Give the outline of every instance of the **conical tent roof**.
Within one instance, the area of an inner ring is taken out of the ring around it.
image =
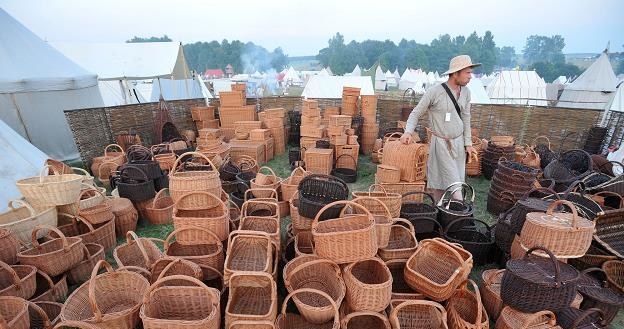
[[[615,94],[608,104],[606,109],[610,111],[623,112],[624,112],[624,83],[621,83],[617,89]]]
[[[13,129],[51,157],[61,160],[77,158],[78,152],[63,111],[73,109],[99,107],[104,105],[97,84],[97,76],[80,67],[41,39],[0,8],[0,118]]]
[[[353,76],[361,76],[361,69],[357,63],[354,69],[351,74]]]
[[[603,52],[593,64],[571,83],[566,86],[559,100],[558,106],[564,107],[604,109],[616,89],[618,81],[616,77],[606,52]]]

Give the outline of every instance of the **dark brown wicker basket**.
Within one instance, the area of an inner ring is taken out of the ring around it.
[[[604,313],[599,308],[592,308],[585,311],[570,307],[569,307],[556,313],[557,323],[562,329],[602,329],[611,328],[605,320],[604,317]]]
[[[299,206],[298,211],[301,216],[308,218],[315,218],[317,213],[326,205],[333,202],[341,200],[347,200],[349,195],[349,190],[347,184],[342,180],[336,177],[320,174],[312,174],[302,179],[298,186],[299,196]],[[320,221],[332,218],[338,218],[341,211],[344,207],[344,203],[325,210],[319,219]]]
[[[581,273],[581,278],[578,283],[578,290],[583,296],[583,300],[581,304],[581,309],[599,308],[604,312],[603,319],[609,324],[615,317],[624,304],[624,296],[623,296],[606,286],[606,274],[602,269],[593,267],[595,268],[588,268]],[[597,273],[603,276],[600,280],[595,277],[590,275],[590,273]]]

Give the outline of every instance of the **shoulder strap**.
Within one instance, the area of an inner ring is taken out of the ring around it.
[[[447,85],[446,83],[443,83],[441,84],[451,99],[453,103],[459,117],[461,118],[461,111],[456,99],[455,98],[450,89]]]

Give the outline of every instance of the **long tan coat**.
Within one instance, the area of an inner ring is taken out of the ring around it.
[[[461,110],[461,118],[457,113],[452,101],[442,85],[436,85],[428,90],[417,105],[412,111],[407,122],[405,132],[414,133],[418,120],[424,113],[428,113],[429,126],[434,133],[450,139],[451,149],[450,152],[445,139],[435,136],[431,136],[427,173],[427,187],[433,189],[445,189],[454,182],[465,182],[465,163],[466,159],[465,146],[471,146],[470,105],[470,90],[466,87],[461,87],[459,97],[457,101]],[[450,120],[446,122],[447,112],[450,116]]]

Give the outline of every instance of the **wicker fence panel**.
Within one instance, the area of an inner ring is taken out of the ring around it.
[[[91,109],[68,110],[64,112],[72,133],[82,160],[86,164],[94,157],[102,155],[104,147],[114,141],[113,135],[111,131],[105,108],[95,108]]]

